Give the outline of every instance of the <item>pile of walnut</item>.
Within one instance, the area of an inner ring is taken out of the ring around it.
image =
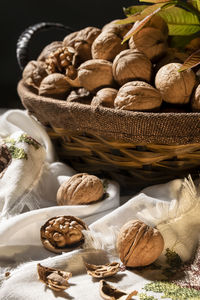
[[[137,34],[128,41],[122,44],[123,37],[130,29],[132,25],[118,25],[115,20],[107,24],[101,29],[94,27],[88,27],[70,34],[65,37],[63,41],[56,41],[46,46],[41,53],[36,61],[30,61],[25,68],[23,74],[23,80],[24,84],[34,89],[39,95],[64,100],[68,102],[77,102],[93,106],[103,106],[122,110],[139,111],[158,111],[161,107],[162,103],[166,103],[182,105],[189,103],[193,111],[200,111],[200,85],[194,71],[190,69],[182,72],[178,71],[182,64],[189,54],[176,52],[178,51],[168,47],[168,28],[163,19],[158,16],[154,16]]]

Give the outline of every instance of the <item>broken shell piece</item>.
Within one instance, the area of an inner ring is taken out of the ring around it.
[[[80,246],[84,241],[84,236],[82,230],[88,230],[87,225],[80,219],[76,217],[72,216],[60,216],[54,217],[49,219],[41,228],[40,233],[41,231],[41,240],[44,247],[48,250],[55,253],[60,253],[71,250]]]
[[[99,278],[103,278],[111,276],[117,273],[120,269],[120,263],[115,262],[111,262],[113,263],[102,265],[97,265],[85,263],[86,268],[87,272],[87,274],[93,276],[91,277]]]
[[[137,291],[135,290],[129,294],[121,290],[117,289],[111,285],[106,282],[105,280],[101,280],[100,283],[100,295],[103,299],[108,300],[130,300],[132,297],[133,296],[137,295]]]
[[[39,279],[44,283],[50,288],[56,291],[59,291],[67,289],[69,287],[68,280],[72,275],[72,273],[71,272],[67,272],[51,268],[45,267],[40,264],[37,265],[38,276],[39,274]]]

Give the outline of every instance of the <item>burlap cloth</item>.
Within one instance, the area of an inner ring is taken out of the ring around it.
[[[92,106],[76,103],[69,103],[51,98],[39,96],[27,88],[19,81],[18,88],[18,93],[25,108],[39,120],[43,124],[50,125],[53,127],[67,129],[68,131],[93,134],[101,137],[124,142],[146,144],[160,144],[167,145],[200,143],[200,113],[167,113],[137,112],[123,111],[102,107],[90,107]]]

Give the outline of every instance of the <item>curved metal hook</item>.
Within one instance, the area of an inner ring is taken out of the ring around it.
[[[43,22],[33,25],[30,26],[19,36],[16,47],[16,51],[17,61],[19,66],[22,72],[29,60],[28,57],[28,50],[29,44],[31,40],[35,33],[41,30],[45,30],[49,29],[54,28],[65,30],[69,33],[71,33],[75,31],[71,28],[65,25],[59,23],[49,22]]]

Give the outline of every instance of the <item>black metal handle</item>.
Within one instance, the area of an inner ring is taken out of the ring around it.
[[[28,50],[30,42],[32,38],[35,34],[36,33],[42,30],[46,30],[50,29],[55,28],[67,31],[67,33],[71,33],[75,31],[76,30],[74,30],[68,26],[59,23],[49,22],[43,22],[33,25],[29,26],[20,36],[18,39],[16,47],[16,51],[17,61],[19,66],[22,72],[29,60],[28,55]]]

